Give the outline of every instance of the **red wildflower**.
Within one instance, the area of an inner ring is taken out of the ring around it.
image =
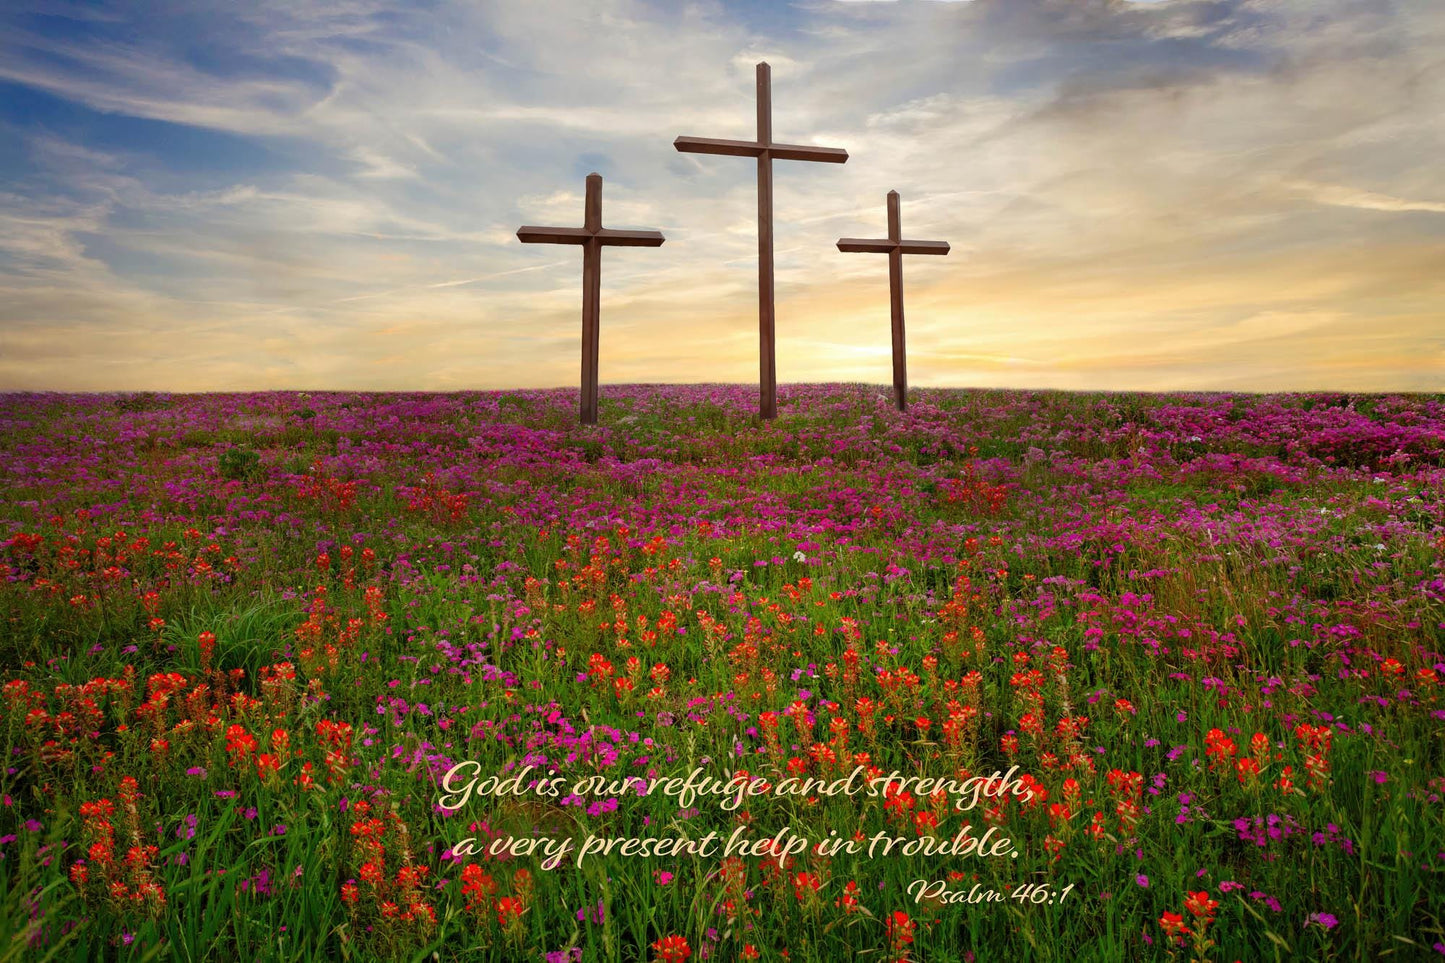
[[[1166,911],[1160,918],[1158,922],[1168,936],[1182,941],[1182,937],[1190,931],[1184,923],[1182,915]]]
[[[657,939],[651,944],[657,963],[682,963],[690,957],[692,951],[686,939],[678,935],[671,935]]]
[[[913,942],[915,925],[907,912],[899,910],[893,912],[887,919],[887,931],[895,953],[901,953],[904,947]]]
[[[1188,899],[1185,902],[1185,908],[1196,917],[1212,920],[1216,909],[1219,905],[1217,900],[1210,899],[1208,891],[1190,892]]]
[[[504,897],[497,902],[496,908],[499,924],[505,927],[510,923],[518,920],[525,911],[525,907],[521,901],[513,897]]]

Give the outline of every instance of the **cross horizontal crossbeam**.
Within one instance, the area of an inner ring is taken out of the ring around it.
[[[594,239],[602,245],[617,246],[661,246],[665,237],[658,231],[632,231],[608,229],[590,231],[585,228],[555,228],[524,226],[516,234],[523,243],[585,244]]]
[[[947,255],[951,249],[949,243],[941,241],[907,241],[897,242],[886,239],[865,239],[843,238],[837,242],[838,250],[846,252],[889,253],[896,249],[903,254],[920,254]]]
[[[674,140],[674,146],[677,151],[732,156],[758,157],[766,153],[774,159],[845,163],[849,157],[845,149],[798,145],[680,136]]]

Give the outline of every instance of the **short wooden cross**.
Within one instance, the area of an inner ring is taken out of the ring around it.
[[[678,151],[749,157],[757,157],[759,268],[760,389],[760,417],[772,420],[776,414],[776,391],[774,309],[772,159],[845,163],[849,157],[844,149],[779,144],[772,141],[771,117],[770,66],[764,62],[756,65],[757,137],[755,141],[743,141],[681,136],[673,144]]]
[[[664,237],[659,231],[633,231],[606,229],[601,226],[601,209],[602,177],[594,172],[587,175],[583,228],[562,228],[523,226],[516,233],[522,243],[578,244],[583,246],[583,287],[580,421],[584,424],[596,424],[598,416],[598,359],[600,316],[600,253],[603,245],[656,247],[664,244]]]
[[[902,240],[901,233],[900,197],[897,191],[890,191],[887,196],[888,239],[866,239],[844,238],[837,242],[838,250],[845,252],[885,253],[889,255],[889,265],[892,329],[892,354],[895,397],[897,408],[905,412],[907,387],[902,274],[902,254],[923,254],[946,255],[950,250],[948,242],[936,241]]]

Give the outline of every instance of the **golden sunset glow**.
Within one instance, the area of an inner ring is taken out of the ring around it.
[[[904,237],[949,240],[948,257],[904,258],[910,383],[919,386],[1273,390],[1445,390],[1444,70],[1445,8],[1436,4],[1237,0],[974,0],[967,2],[646,3],[610,1],[348,10],[317,3],[179,19],[137,34],[126,12],[41,4],[10,14],[0,45],[0,119],[12,144],[0,157],[0,388],[29,390],[446,389],[576,385],[579,365],[580,255],[576,249],[517,243],[519,225],[581,225],[584,175],[602,173],[606,226],[662,230],[661,249],[607,249],[602,256],[601,382],[754,382],[758,375],[755,171],[748,159],[678,154],[675,136],[752,137],[754,63],[772,64],[774,135],[779,141],[845,147],[846,165],[775,163],[778,380],[889,382],[887,259],[836,251],[837,238],[883,236],[887,190],[901,192]]]

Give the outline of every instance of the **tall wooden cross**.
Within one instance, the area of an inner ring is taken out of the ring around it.
[[[596,172],[587,175],[583,228],[522,226],[516,234],[522,243],[578,244],[583,246],[583,288],[580,423],[596,425],[598,414],[598,359],[600,316],[600,254],[603,245],[656,247],[664,244],[664,236],[658,231],[633,231],[606,229],[601,226],[601,209],[602,177]]]
[[[901,233],[900,197],[897,191],[890,191],[887,196],[888,239],[866,239],[844,238],[837,242],[838,250],[845,252],[887,253],[889,258],[892,334],[892,353],[895,401],[899,411],[905,411],[907,387],[902,274],[902,254],[923,254],[946,255],[949,251],[949,243],[941,241],[902,240]]]
[[[849,157],[844,149],[779,144],[772,141],[771,113],[770,66],[764,62],[756,65],[757,135],[756,141],[743,141],[681,136],[673,144],[678,151],[757,158],[759,274],[760,386],[760,417],[772,420],[776,414],[776,372],[775,368],[772,171],[772,159],[845,163]]]

